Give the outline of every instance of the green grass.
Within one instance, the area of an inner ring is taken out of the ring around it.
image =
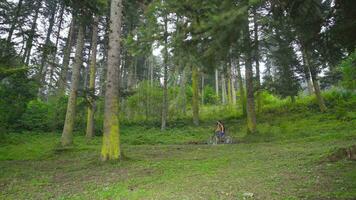
[[[162,133],[158,127],[133,125],[121,127],[123,150],[125,159],[120,162],[100,162],[99,157],[101,141],[100,135],[89,142],[84,138],[82,133],[75,133],[73,148],[61,149],[59,145],[60,133],[34,133],[28,132],[3,134],[0,139],[0,199],[201,199],[245,199],[244,194],[253,193],[253,199],[356,199],[356,168],[355,161],[342,160],[335,162],[327,162],[326,157],[340,147],[346,147],[356,144],[356,121],[352,118],[341,118],[331,110],[326,113],[315,112],[313,107],[307,107],[303,102],[294,107],[281,105],[258,115],[258,133],[254,135],[246,135],[245,119],[228,117],[224,120],[229,134],[238,142],[238,144],[210,146],[203,144],[214,130],[214,120],[209,117],[203,118],[202,124],[198,127],[178,122]],[[353,113],[350,109],[346,114]]]

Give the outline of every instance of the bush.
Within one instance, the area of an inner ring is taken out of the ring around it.
[[[341,62],[340,66],[342,73],[343,77],[342,84],[343,87],[349,90],[356,90],[356,51],[354,51],[354,52]]]

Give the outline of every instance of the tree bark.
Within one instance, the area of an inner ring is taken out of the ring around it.
[[[252,48],[251,43],[249,28],[248,12],[247,8],[245,15],[245,21],[243,29],[242,28],[243,33],[243,37],[245,56],[245,72],[246,80],[247,102],[247,129],[248,133],[255,133],[256,131],[256,116],[255,109],[254,96],[253,79],[252,58],[251,52]],[[246,0],[244,2],[248,7],[248,1]]]
[[[51,15],[49,21],[49,26],[48,28],[44,46],[43,45],[43,50],[40,67],[39,73],[40,89],[41,87],[40,92],[39,94],[42,95],[43,89],[42,87],[45,85],[46,73],[47,70],[45,66],[49,52],[50,38],[50,37],[52,33],[55,20],[56,9],[57,7],[57,1],[54,5],[50,5],[52,6],[50,12],[51,10]]]
[[[216,96],[219,97],[219,84],[218,73],[218,69],[215,69],[215,86]]]
[[[254,58],[255,62],[256,78],[256,89],[257,107],[257,111],[258,113],[261,112],[262,108],[262,101],[260,81],[260,77],[259,58],[259,45],[258,32],[257,15],[256,8],[253,8],[253,13],[254,31]]]
[[[231,83],[232,99],[232,104],[235,105],[236,105],[236,96],[235,81],[235,76],[234,72],[235,72],[234,68],[232,64],[230,64],[230,68],[231,72],[230,71],[231,77]]]
[[[244,87],[242,78],[241,71],[240,67],[239,58],[237,58],[237,64],[236,62],[237,72],[237,76],[239,89],[240,97],[240,103],[242,108],[242,112],[243,116],[246,116],[247,115],[246,106],[246,99]]]
[[[168,88],[167,84],[168,74],[168,34],[168,27],[167,16],[165,16],[164,23],[165,23],[164,28],[165,29],[164,32],[164,73],[163,92],[163,96],[162,113],[161,126],[161,130],[165,130],[166,128],[167,119],[168,111]]]
[[[73,40],[75,22],[75,18],[72,18],[72,20],[70,26],[70,27],[66,41],[66,44],[63,50],[63,58],[62,67],[58,81],[58,88],[57,95],[60,96],[64,95],[67,84],[67,78],[68,68],[70,61],[70,57],[72,46],[72,38]]]
[[[50,74],[49,72],[50,78],[50,83],[48,84],[50,84],[55,80],[51,78],[53,78],[54,71],[56,66],[55,67],[56,60],[56,56],[58,49],[58,45],[60,36],[60,32],[62,28],[63,17],[65,8],[65,4],[63,3],[62,3],[60,12],[59,13],[59,19],[57,32],[55,44],[54,49],[55,47],[55,52],[53,52],[52,65],[51,63],[50,70]]]
[[[76,102],[79,83],[80,73],[80,69],[82,65],[82,55],[84,43],[84,25],[80,24],[77,39],[76,51],[75,60],[73,66],[71,82],[72,82],[71,87],[70,95],[68,101],[66,116],[61,140],[62,146],[67,146],[72,144],[73,142],[73,128],[75,119],[76,111]]]
[[[198,71],[197,67],[193,66],[192,67],[192,88],[193,92],[192,101],[192,105],[193,121],[194,125],[199,125],[199,96],[198,81],[199,79],[198,75]]]
[[[310,58],[307,49],[306,50],[304,45],[302,46],[305,58],[307,70],[308,68],[310,72],[315,94],[317,99],[318,104],[321,112],[325,112],[327,109],[327,108],[324,101],[323,97],[322,97],[320,88],[318,80],[317,73],[315,68],[310,61]]]
[[[19,0],[19,1],[17,5],[15,14],[14,19],[11,25],[8,35],[7,39],[7,43],[8,47],[11,42],[12,36],[17,24],[19,15],[20,15],[20,12],[22,8],[23,0]]]
[[[227,95],[226,92],[227,94],[226,89],[226,82],[224,74],[225,73],[221,73],[221,85],[222,89],[221,90],[222,96],[221,101],[222,99],[222,104],[226,104],[227,103],[226,99]]]
[[[201,104],[204,105],[204,83],[205,79],[204,81],[204,76],[202,73],[201,80]]]
[[[40,7],[40,5],[37,5],[37,7],[35,11],[35,15],[34,15],[31,27],[29,34],[29,36],[26,42],[26,46],[23,58],[23,62],[27,65],[29,65],[29,64],[33,42],[37,26],[37,21],[39,13]],[[36,1],[36,3],[40,4],[40,1]]]
[[[120,60],[120,53],[121,49],[120,42],[121,33],[122,15],[123,8],[122,4],[122,0],[111,0],[110,13],[110,23],[109,38],[108,59],[107,78],[105,94],[104,126],[103,139],[103,143],[101,153],[101,157],[103,161],[108,160],[115,160],[121,158],[120,138],[119,125],[119,99],[118,92]]]
[[[312,80],[311,79],[310,70],[308,65],[306,59],[305,51],[303,49],[302,51],[303,65],[303,69],[305,80],[307,84],[308,94],[311,95],[314,93]]]
[[[89,71],[90,69],[89,90],[88,103],[87,118],[86,137],[90,139],[91,138],[95,136],[94,126],[94,122],[95,102],[95,85],[96,65],[97,46],[98,28],[98,21],[99,19],[97,15],[95,15],[93,20],[91,46],[91,51],[90,64]]]

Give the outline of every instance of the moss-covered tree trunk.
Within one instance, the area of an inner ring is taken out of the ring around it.
[[[195,125],[199,125],[199,88],[198,83],[199,79],[198,70],[196,66],[192,66],[192,88],[193,92],[192,99],[192,108],[193,118],[193,122]]]
[[[75,119],[76,107],[77,94],[78,90],[80,74],[80,69],[82,65],[82,55],[84,43],[84,26],[80,24],[77,39],[75,58],[72,70],[71,87],[67,108],[65,122],[62,134],[61,140],[62,146],[67,146],[72,144],[73,140],[73,129]]]
[[[236,68],[237,66],[237,76],[239,89],[240,97],[240,102],[242,110],[243,117],[244,116],[248,115],[247,114],[246,107],[246,99],[244,87],[242,78],[240,66],[239,59],[237,59]]]
[[[63,60],[59,78],[58,79],[58,83],[57,96],[62,96],[65,92],[65,91],[67,84],[67,76],[68,68],[70,61],[70,57],[72,46],[72,41],[74,33],[75,19],[76,18],[72,18],[69,31],[67,37],[65,46],[63,50]]]
[[[98,21],[99,19],[97,15],[94,18],[93,22],[92,31],[92,37],[90,65],[89,68],[90,72],[89,85],[89,90],[88,95],[89,93],[88,99],[89,105],[88,103],[87,118],[86,136],[87,138],[91,138],[95,135],[94,128],[94,122],[95,102],[95,85],[96,65],[97,46],[98,28]]]
[[[245,19],[244,26],[242,30],[243,34],[243,38],[245,57],[245,70],[246,82],[247,104],[247,129],[248,133],[255,133],[256,131],[256,116],[255,109],[254,96],[253,79],[252,58],[252,52],[251,54],[252,48],[249,29],[248,9],[246,9],[245,14]],[[248,7],[249,2],[246,0],[243,3]]]
[[[119,104],[118,85],[119,81],[120,55],[121,46],[120,46],[122,15],[123,6],[122,5],[122,0],[111,0],[110,13],[110,23],[109,38],[108,59],[107,74],[105,96],[104,121],[103,142],[101,152],[101,158],[103,161],[110,160],[115,160],[121,157],[120,139],[119,124]]]

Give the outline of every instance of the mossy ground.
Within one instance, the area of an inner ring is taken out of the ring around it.
[[[100,162],[100,151],[102,138],[98,136],[88,142],[82,134],[76,134],[73,147],[65,149],[59,148],[60,135],[56,133],[16,133],[3,135],[0,144],[0,199],[244,199],[244,193],[253,193],[253,199],[356,199],[356,168],[355,161],[342,160],[335,162],[329,162],[324,159],[338,148],[356,144],[356,120],[340,120],[331,112],[322,114],[314,112],[275,113],[271,112],[259,115],[258,135],[246,136],[246,122],[242,119],[225,120],[229,134],[235,138],[238,144],[210,146],[203,144],[212,133],[214,126],[214,120],[205,120],[199,127],[175,124],[175,127],[161,133],[158,128],[142,126],[123,126],[121,131],[123,152],[126,158],[119,162]]]

